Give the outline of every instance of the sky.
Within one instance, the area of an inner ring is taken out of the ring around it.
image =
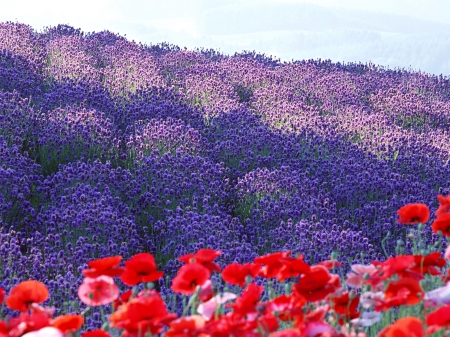
[[[246,50],[265,54],[284,61],[311,59],[330,59],[334,62],[371,62],[391,69],[402,68],[440,75],[450,76],[450,0],[225,0],[38,0],[0,0],[0,22],[12,21],[28,24],[39,32],[45,27],[66,24],[86,32],[107,30],[148,45],[166,42],[193,50],[197,48],[214,49],[229,55]]]

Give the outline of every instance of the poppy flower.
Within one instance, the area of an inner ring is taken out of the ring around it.
[[[289,257],[281,258],[279,261],[282,265],[278,272],[276,276],[277,280],[281,282],[291,277],[295,277],[301,274],[309,272],[310,267],[303,259],[301,254],[298,258],[293,258]]]
[[[190,264],[183,265],[178,271],[177,275],[173,279],[171,288],[174,292],[182,294],[189,295],[193,294],[198,286],[202,286],[210,277],[210,271],[205,267],[199,263],[188,263]]]
[[[369,277],[373,275],[378,271],[375,266],[371,264],[367,265],[356,264],[351,266],[352,271],[346,275],[347,277],[345,281],[345,284],[350,287],[357,288],[362,288],[364,284],[364,274],[368,274],[370,276]]]
[[[114,282],[113,278],[108,276],[100,276],[94,279],[88,278],[84,279],[82,284],[78,287],[78,296],[81,301],[86,304],[90,306],[96,306],[105,305],[110,303],[117,299],[119,295],[119,291],[118,287]]]
[[[330,294],[337,290],[341,286],[340,279],[338,275],[331,275],[326,267],[319,265],[315,265],[317,266],[312,266],[309,272],[302,275],[299,279],[297,284],[294,284],[293,289],[295,293],[300,295],[304,297],[307,301],[313,302],[321,300],[326,298]]]
[[[205,326],[205,320],[202,316],[198,315],[194,315],[186,317],[181,317],[169,323],[170,328],[165,334],[166,337],[175,337],[186,336],[184,337],[193,336],[197,336],[199,330]]]
[[[152,254],[148,253],[140,253],[135,255],[129,260],[125,262],[125,269],[120,278],[123,283],[129,286],[133,286],[141,283],[152,282],[157,280],[161,278],[164,274],[163,272],[157,271],[155,260]]]
[[[279,296],[274,299],[267,302],[267,307],[266,307],[269,312],[274,312],[275,310],[278,314],[278,318],[282,321],[286,321],[290,320],[295,317],[300,318],[303,316],[303,307],[306,303],[306,301],[303,297],[283,294],[283,295]]]
[[[3,290],[0,286],[0,304],[2,304],[4,300],[5,296],[5,293],[4,288]]]
[[[88,331],[90,332],[85,332],[81,334],[81,337],[111,337],[111,335],[104,330],[100,329],[95,329],[97,330]]]
[[[444,304],[449,305],[450,303],[450,282],[447,282],[445,286],[437,288],[426,293],[425,294],[424,298],[426,302],[424,306],[433,306],[441,304]]]
[[[439,252],[433,252],[426,256],[420,255],[414,255],[415,265],[410,269],[422,274],[428,274],[436,276],[442,273],[436,268],[441,268],[445,266],[446,262],[444,258],[440,257],[441,253]]]
[[[260,286],[255,283],[250,283],[242,293],[240,297],[237,298],[235,304],[229,304],[226,306],[234,309],[234,313],[243,316],[249,313],[256,312],[256,307],[264,290],[264,286]]]
[[[47,287],[42,283],[38,281],[32,280],[28,280],[20,283],[10,290],[10,295],[6,299],[6,304],[9,308],[13,310],[24,311],[29,310],[33,303],[41,303],[48,299],[49,293]]]
[[[259,276],[266,278],[274,278],[279,272],[283,265],[280,260],[280,259],[288,257],[292,251],[287,251],[285,252],[279,252],[273,253],[258,257],[254,258],[254,263],[264,265],[259,272]]]
[[[400,304],[403,305],[414,305],[419,303],[423,300],[424,296],[424,292],[421,287],[418,281],[414,279],[408,278],[402,278],[402,279],[391,281],[388,285],[386,289],[384,298],[388,307],[397,306]]]
[[[109,316],[111,327],[115,327],[121,329],[125,329],[131,335],[136,335],[140,332],[143,336],[150,332],[153,335],[161,333],[165,325],[169,324],[169,322],[177,318],[176,314],[168,313],[164,302],[160,296],[151,296],[149,297],[142,297],[136,298],[120,307],[116,312]]]
[[[424,224],[429,220],[430,212],[428,206],[422,203],[411,203],[413,204],[408,204],[400,208],[397,213],[400,218],[397,222],[401,224],[415,224],[420,223]]]
[[[121,305],[124,303],[128,302],[132,294],[132,289],[130,289],[119,295],[119,296],[115,301],[114,299],[113,305],[114,309],[116,309]]]
[[[439,308],[427,316],[425,321],[428,327],[429,326],[435,326],[439,328],[439,329],[444,328],[450,327],[450,305],[446,305]]]
[[[326,260],[319,262],[318,265],[322,265],[326,267],[326,268],[330,270],[336,267],[342,267],[343,265],[342,263],[336,260]]]
[[[419,318],[415,317],[405,317],[396,321],[396,322],[380,331],[377,337],[404,337],[408,336],[417,337],[424,337],[425,333],[422,322]]]
[[[237,263],[231,263],[225,267],[222,271],[222,277],[224,281],[230,284],[234,285],[238,285],[244,287],[246,280],[246,276],[250,276],[254,279],[258,274],[261,268],[261,265],[249,263],[243,264],[242,265]]]
[[[387,279],[394,275],[398,275],[400,277],[406,277],[418,279],[422,279],[423,277],[420,273],[413,271],[410,269],[414,264],[414,256],[410,255],[400,255],[388,258],[387,260],[381,263],[377,261],[372,261],[372,263],[375,267],[379,267],[379,270],[375,273],[372,274],[366,282],[374,286],[378,285],[382,281]]]
[[[84,276],[90,278],[95,278],[102,275],[113,277],[120,276],[125,269],[121,267],[117,267],[122,260],[122,256],[114,256],[112,257],[108,257],[95,260],[91,261],[87,263],[90,269],[86,269],[82,271]]]
[[[437,217],[450,211],[450,195],[446,197],[442,196],[443,195],[438,195],[437,197],[440,204],[440,205],[435,213],[435,214]]]
[[[34,313],[22,312],[18,317],[10,318],[8,326],[9,332],[9,336],[20,336],[26,333],[39,330],[50,325],[50,318],[46,314],[42,313]]]
[[[339,315],[344,315],[352,319],[358,317],[357,312],[357,308],[359,304],[360,299],[357,295],[350,299],[350,292],[347,292],[339,296],[331,298],[332,307],[336,313],[341,314]]]
[[[201,249],[194,254],[187,254],[179,257],[179,261],[186,263],[194,263],[194,262],[202,264],[205,267],[211,272],[215,271],[220,273],[221,268],[217,263],[211,262],[216,258],[221,255],[222,251],[216,251],[212,249]]]
[[[436,218],[434,222],[432,224],[432,228],[433,232],[438,233],[440,230],[444,236],[450,237],[450,213],[444,213]]]
[[[84,320],[83,316],[79,315],[72,315],[68,314],[70,315],[65,315],[57,317],[56,318],[52,320],[51,325],[59,330],[64,334],[66,334],[74,332],[80,329],[84,322]]]

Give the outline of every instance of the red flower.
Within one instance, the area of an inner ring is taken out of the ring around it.
[[[443,195],[438,195],[437,197],[440,204],[440,205],[435,213],[435,214],[437,217],[450,211],[450,195],[446,197],[442,196]]]
[[[281,295],[272,300],[267,303],[266,309],[270,312],[274,312],[274,311],[278,312],[278,318],[283,321],[287,321],[293,319],[294,317],[299,318],[303,318],[303,307],[306,303],[306,301],[303,297],[290,295]]]
[[[359,312],[357,312],[357,308],[361,299],[357,296],[350,298],[350,293],[346,292],[340,296],[331,298],[331,303],[332,301],[334,311],[339,314],[346,317],[344,318],[347,320],[353,319],[359,317]]]
[[[255,264],[261,264],[266,265],[261,268],[259,275],[266,278],[272,278],[276,276],[282,267],[284,265],[280,261],[280,259],[285,258],[290,255],[291,251],[285,252],[278,252],[270,254],[255,258],[254,261]]]
[[[193,315],[186,317],[181,317],[171,322],[170,323],[170,329],[165,334],[166,337],[181,337],[199,336],[199,330],[205,326],[205,320],[202,316],[198,315]]]
[[[212,249],[201,249],[194,254],[187,254],[180,257],[179,258],[180,261],[186,263],[200,263],[205,267],[211,272],[215,271],[220,273],[220,265],[211,262],[221,254],[221,251],[216,251]]]
[[[436,219],[432,224],[432,228],[433,232],[438,233],[440,230],[444,236],[450,237],[450,213],[444,213],[436,218]]]
[[[103,275],[107,276],[114,277],[120,276],[123,272],[124,268],[116,266],[122,261],[122,256],[114,256],[112,257],[108,257],[95,260],[91,261],[86,264],[92,269],[86,269],[82,271],[84,276],[90,278],[96,278],[99,276]]]
[[[235,304],[228,304],[227,307],[233,308],[235,314],[243,316],[249,313],[256,312],[256,307],[264,290],[264,286],[259,286],[254,283],[250,283],[242,293],[240,297],[237,298]]]
[[[342,267],[343,265],[343,264],[336,260],[324,260],[326,261],[319,262],[318,265],[322,265],[326,267],[326,268],[331,270],[332,269],[336,267]]]
[[[119,296],[115,301],[114,299],[113,305],[114,309],[116,309],[121,305],[124,303],[128,302],[132,294],[132,289],[130,289],[119,295]]]
[[[147,332],[152,334],[152,335],[161,333],[164,326],[169,324],[170,321],[176,319],[176,315],[167,312],[165,304],[161,297],[158,295],[145,297],[139,297],[131,300],[131,302],[123,304],[116,312],[109,316],[111,327],[127,330],[128,335],[136,335],[140,332],[141,336],[145,336]]]
[[[121,281],[125,284],[129,286],[133,286],[141,283],[152,282],[157,280],[161,278],[164,274],[163,272],[157,271],[155,260],[152,254],[148,253],[140,253],[135,255],[129,260],[125,264],[125,270],[121,276]]]
[[[240,285],[242,288],[245,284],[245,280],[247,276],[251,276],[253,279],[257,276],[261,268],[261,266],[257,264],[253,264],[249,263],[243,265],[236,263],[231,263],[224,268],[222,272],[222,277],[224,281],[230,284],[235,285]]]
[[[10,295],[6,299],[6,305],[11,309],[21,311],[25,311],[30,309],[32,303],[41,303],[48,299],[49,295],[48,289],[43,283],[32,280],[22,282],[17,285],[11,290]]]
[[[56,317],[56,318],[52,320],[51,325],[56,328],[60,330],[63,334],[66,334],[74,332],[80,329],[84,322],[84,320],[83,316],[79,315],[64,315],[62,316]]]
[[[282,266],[279,270],[278,274],[276,276],[277,280],[281,282],[291,277],[295,277],[310,271],[310,267],[307,263],[303,261],[303,257],[301,254],[298,258],[294,258],[288,257],[282,258],[279,260]]]
[[[81,334],[81,337],[111,337],[111,335],[104,330],[100,329],[96,329],[98,330],[95,330],[87,332]]]
[[[17,337],[22,335],[28,332],[37,331],[41,329],[50,325],[50,318],[46,314],[42,313],[34,313],[30,314],[26,312],[22,312],[18,317],[12,318],[9,320],[9,324],[6,326],[9,331],[8,335],[12,337]]]
[[[189,263],[181,267],[178,272],[174,279],[172,280],[172,284],[171,288],[174,292],[183,294],[188,295],[193,294],[198,286],[202,286],[210,277],[210,271],[200,263]]]
[[[434,252],[426,256],[420,255],[414,255],[415,265],[410,269],[422,274],[430,274],[436,276],[442,274],[436,267],[442,268],[446,265],[446,261],[444,258],[440,257],[441,253],[439,252]]]
[[[78,287],[78,296],[81,301],[86,304],[90,306],[99,306],[108,304],[112,302],[117,299],[119,295],[119,291],[118,287],[114,282],[113,278],[108,276],[100,276],[94,279],[88,278],[84,279],[82,284]]]
[[[2,304],[4,300],[5,296],[5,293],[4,288],[3,290],[0,286],[0,304]]]
[[[370,277],[367,282],[373,286],[375,286],[382,281],[387,279],[394,275],[397,275],[401,277],[406,277],[418,279],[423,279],[422,275],[410,269],[414,264],[415,261],[414,256],[408,255],[399,255],[395,257],[391,257],[382,263],[377,261],[372,261],[372,264],[380,269],[372,275]]]
[[[384,298],[385,302],[380,305],[382,306],[376,306],[377,311],[384,310],[394,306],[405,305],[413,305],[417,304],[421,302],[424,296],[424,292],[421,287],[418,281],[414,279],[408,278],[403,278],[398,280],[390,282],[386,289]]]
[[[308,301],[312,302],[321,300],[326,298],[330,294],[337,290],[341,286],[340,279],[338,275],[333,275],[329,274],[327,268],[323,266],[318,265],[316,266],[312,266],[309,272],[302,275],[299,279],[298,283],[293,286],[294,292],[304,297]]]
[[[397,223],[404,224],[415,224],[420,223],[424,224],[429,220],[430,212],[428,206],[422,203],[414,203],[412,204],[408,204],[400,208],[397,213],[400,218]]]
[[[398,320],[393,324],[383,329],[376,337],[424,337],[425,335],[424,329],[422,323],[421,319],[414,317],[406,317]]]
[[[426,322],[427,326],[431,327],[432,326],[437,328],[438,329],[449,327],[450,327],[450,305],[446,305],[439,308],[433,312],[429,314],[426,318]]]

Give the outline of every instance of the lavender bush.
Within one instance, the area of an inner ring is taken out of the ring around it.
[[[436,210],[435,195],[450,193],[449,167],[450,151],[448,130],[450,110],[449,78],[399,69],[389,70],[370,64],[344,64],[315,60],[285,63],[254,52],[243,52],[229,57],[212,50],[187,51],[169,44],[141,45],[107,31],[87,34],[66,25],[50,27],[39,33],[24,24],[7,22],[0,25],[0,261],[5,268],[0,270],[0,286],[7,290],[19,281],[32,278],[49,285],[52,303],[78,311],[76,289],[81,280],[80,271],[88,260],[119,254],[126,258],[143,250],[152,253],[167,277],[157,285],[164,297],[171,294],[169,281],[181,264],[175,257],[206,247],[223,250],[218,263],[247,262],[259,255],[282,250],[303,254],[310,264],[328,259],[334,251],[346,270],[351,263],[383,260],[395,252],[397,240],[405,236],[407,228],[395,225],[397,209],[408,203],[430,201],[429,209]],[[437,244],[437,237],[426,225],[421,234],[424,246]],[[98,327],[99,314],[95,310],[87,322],[90,327]],[[179,311],[182,306],[178,300],[168,301],[171,311]],[[389,231],[384,247],[380,243]],[[405,252],[411,252],[412,247],[405,245]]]

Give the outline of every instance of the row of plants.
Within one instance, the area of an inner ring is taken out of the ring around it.
[[[158,270],[154,255],[145,252],[134,255],[121,266],[122,256],[110,256],[88,262],[89,268],[82,271],[84,279],[78,290],[78,298],[88,306],[81,314],[65,314],[54,317],[55,309],[40,305],[49,299],[49,291],[43,283],[33,280],[24,281],[12,288],[8,296],[0,288],[0,302],[20,314],[0,320],[0,337],[57,337],[68,336],[101,337],[120,335],[124,337],[142,337],[161,335],[168,337],[268,336],[273,337],[349,337],[450,336],[450,269],[445,270],[450,259],[450,243],[442,257],[440,252],[418,248],[419,237],[413,237],[413,254],[392,256],[383,262],[375,261],[368,265],[354,265],[343,281],[338,274],[331,272],[343,265],[334,257],[314,265],[306,264],[302,255],[290,256],[290,251],[272,253],[255,258],[252,262],[243,264],[231,263],[223,268],[214,261],[222,252],[212,249],[201,249],[194,253],[178,257],[183,264],[171,284],[172,292],[185,296],[187,302],[180,317],[168,311],[163,296],[154,289],[154,283],[165,275]],[[430,211],[427,205],[420,203],[406,204],[398,210],[398,224],[423,226],[429,221]],[[440,205],[436,212],[436,218],[431,226],[434,233],[450,238],[450,196],[437,195]],[[85,315],[92,307],[100,307],[104,324],[97,329],[81,333]],[[239,295],[226,291],[218,294],[211,279],[212,273],[218,273],[230,287],[243,290]],[[131,289],[120,293],[115,277]],[[274,283],[284,283],[284,293],[276,293]],[[261,278],[269,281],[266,289],[257,283]],[[263,292],[268,296],[268,300],[262,300]],[[103,308],[109,307],[110,314]]]

